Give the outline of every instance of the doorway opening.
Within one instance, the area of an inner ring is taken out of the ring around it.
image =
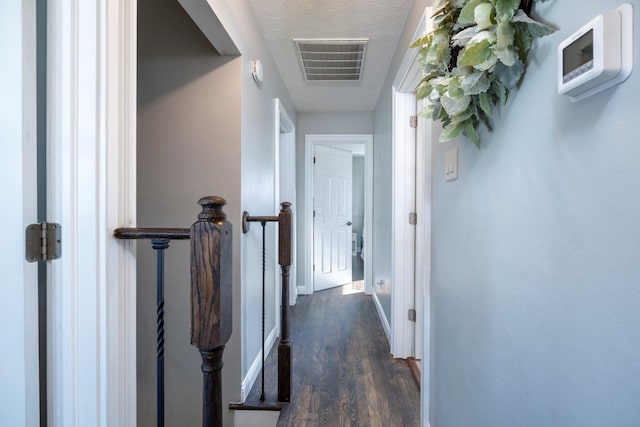
[[[372,239],[366,236],[372,236],[373,166],[373,137],[369,134],[325,134],[321,135],[305,135],[305,198],[304,229],[305,235],[304,262],[300,264],[304,267],[304,286],[298,287],[298,292],[302,294],[311,294],[318,288],[314,274],[314,262],[316,266],[316,271],[322,267],[318,265],[317,248],[321,248],[314,237],[315,231],[314,208],[317,214],[319,200],[314,200],[314,188],[319,177],[314,177],[313,159],[318,147],[323,147],[338,151],[330,151],[320,148],[330,157],[340,151],[349,153],[349,169],[353,168],[353,153],[362,158],[362,219],[360,223],[354,223],[351,211],[348,216],[339,213],[333,221],[341,221],[345,224],[352,222],[348,226],[349,232],[339,231],[347,248],[342,258],[352,267],[354,252],[362,259],[362,276],[364,292],[368,294],[372,293],[372,269],[371,264],[366,262],[367,255],[372,253]],[[345,190],[342,195],[342,199],[351,199],[348,204],[353,205],[352,194],[352,187],[344,182]],[[361,231],[357,236],[353,236],[352,228],[354,224]],[[325,186],[325,191],[332,191],[330,186]],[[331,241],[326,238],[325,245]],[[348,281],[352,280],[350,272]]]

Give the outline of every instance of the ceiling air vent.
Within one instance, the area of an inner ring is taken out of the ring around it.
[[[361,79],[364,56],[368,39],[294,39],[297,53],[306,81],[357,81]]]

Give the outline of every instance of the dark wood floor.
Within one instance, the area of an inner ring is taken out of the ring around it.
[[[351,284],[306,296],[298,296],[297,306],[291,308],[292,362],[292,402],[283,409],[278,426],[302,427],[307,426],[359,426],[366,427],[419,426],[419,390],[405,361],[390,357],[388,344],[371,297],[356,291]],[[265,376],[267,402],[275,402],[277,393],[276,345],[266,361]],[[246,402],[257,402],[260,394],[260,379],[259,377]]]

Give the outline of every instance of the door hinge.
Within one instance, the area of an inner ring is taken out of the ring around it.
[[[316,269],[316,267],[314,263],[313,265],[313,271],[317,270]]]
[[[414,322],[416,322],[416,315],[417,317],[416,310],[414,309],[409,309],[408,312],[408,320]]]
[[[54,223],[48,223],[44,222],[39,224],[32,224],[27,226],[25,234],[25,257],[28,262],[33,262],[51,260],[57,259],[61,257],[61,225]]]
[[[410,213],[409,214],[409,224],[413,225],[417,225],[417,214],[416,212],[412,212]]]
[[[314,155],[313,159],[313,163],[316,164],[316,158]]]
[[[317,217],[316,216],[316,212],[317,211],[313,210],[313,218]]]
[[[410,127],[415,129],[416,128],[418,127],[418,117],[417,115],[414,115],[410,116],[410,124],[409,122]]]

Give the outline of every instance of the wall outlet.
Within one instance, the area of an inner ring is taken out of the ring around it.
[[[455,147],[445,152],[445,181],[450,181],[454,180],[458,178],[458,147]]]

